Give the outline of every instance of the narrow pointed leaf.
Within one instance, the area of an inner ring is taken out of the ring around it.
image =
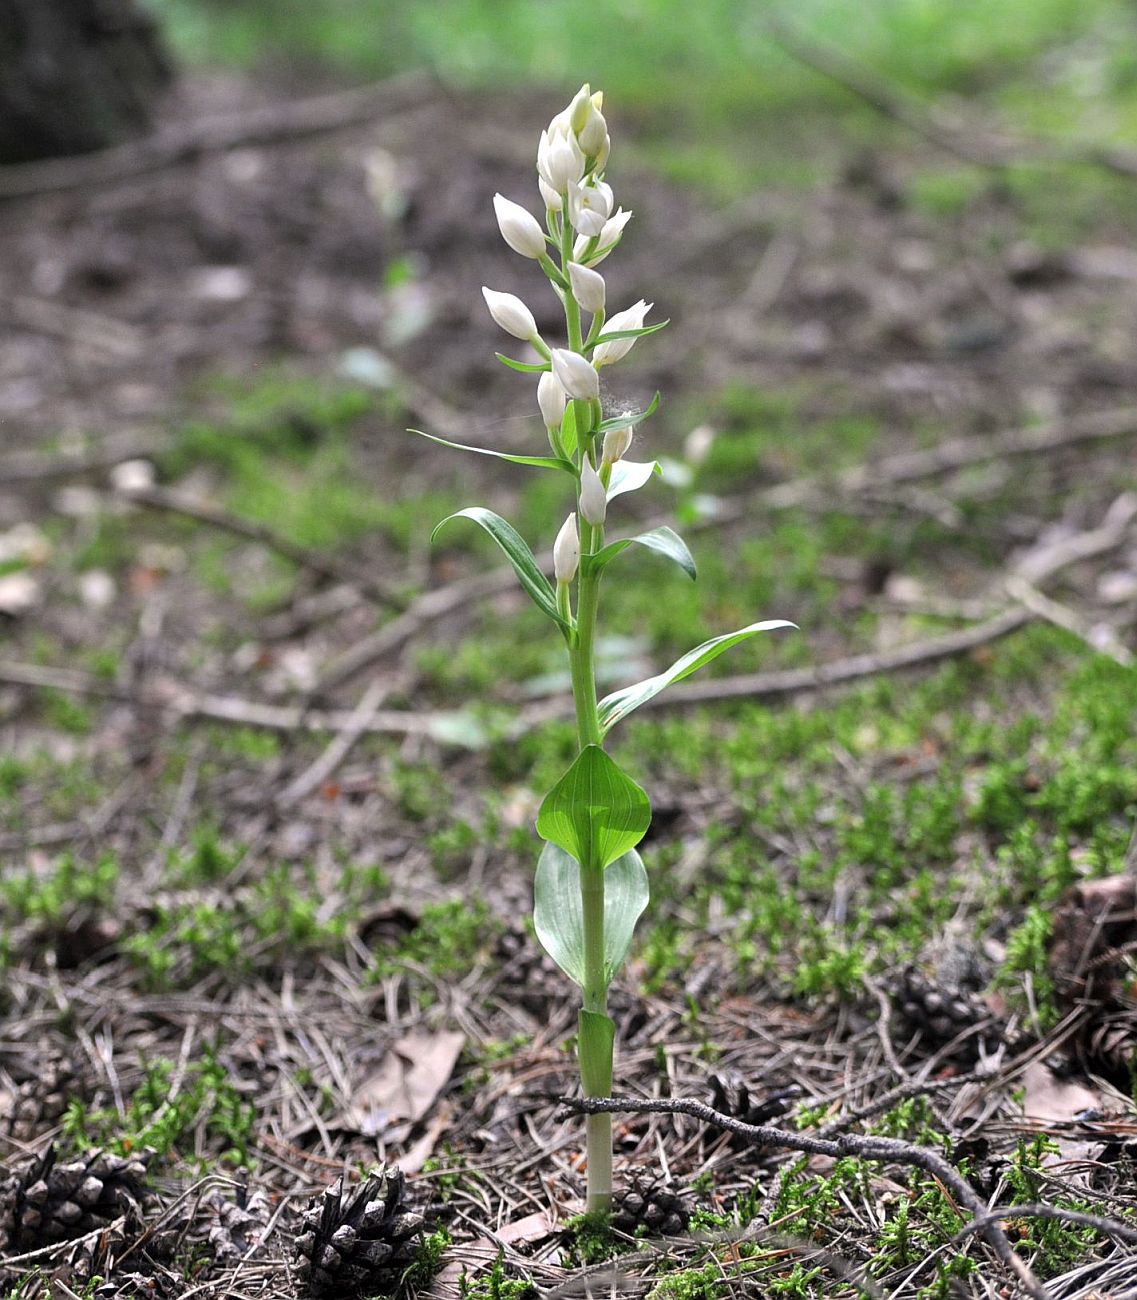
[[[485,530],[493,539],[504,553],[514,569],[523,588],[539,608],[562,627],[568,627],[557,608],[554,589],[548,579],[540,569],[528,545],[508,522],[490,510],[480,507],[470,507],[454,513],[441,521],[431,533],[432,543],[446,523],[458,518],[469,518]]]
[[[602,730],[605,734],[619,721],[672,684],[686,678],[738,643],[758,633],[784,628],[797,628],[794,623],[784,620],[766,620],[748,626],[735,632],[710,639],[685,654],[662,673],[624,688],[605,697],[598,706],[598,716]]]
[[[620,460],[613,465],[607,492],[607,499],[611,500],[622,494],[637,490],[649,482],[652,477],[661,473],[660,467],[657,461],[643,462]]]
[[[584,983],[583,909],[581,896],[579,863],[555,844],[546,843],[539,858],[534,887],[534,921],[537,937],[543,948],[569,978],[582,987]],[[636,850],[630,850],[611,864],[604,873],[605,892],[604,917],[605,977],[610,982],[626,956],[637,920],[649,901],[649,881],[642,861]]]
[[[602,330],[598,338],[584,349],[587,353],[602,343],[627,338],[636,338],[651,334],[664,328],[671,322],[667,319],[652,325],[638,328],[608,332]]]
[[[592,568],[600,570],[631,545],[638,545],[662,555],[676,563],[693,581],[697,575],[694,561],[683,539],[669,527],[664,526],[627,538],[611,542],[593,556],[585,558]]]
[[[576,470],[572,462],[558,457],[522,455],[502,452],[492,449],[462,444],[416,429],[410,429],[409,431],[434,442],[451,448],[488,456],[516,464],[535,467],[560,469],[576,476]]]
[[[504,365],[513,370],[524,373],[540,373],[550,369],[550,363],[546,362],[540,363],[526,363],[518,361],[501,353],[495,353],[496,358]]]
[[[575,400],[571,400],[567,403],[560,430],[561,443],[566,455],[570,457],[574,455],[579,442],[576,417]]]
[[[637,845],[646,832],[651,820],[650,804],[646,793],[597,745],[588,745],[580,751],[575,761],[545,797],[538,814],[537,831],[542,838],[557,845],[587,868],[602,869]]]
[[[611,429],[637,425],[652,415],[660,404],[660,394],[657,390],[647,408],[640,411],[636,411],[620,416],[610,417],[602,421],[599,426],[599,432],[604,433]]]

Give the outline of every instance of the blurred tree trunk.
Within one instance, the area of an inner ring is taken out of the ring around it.
[[[0,162],[17,162],[90,151],[118,143],[149,131],[156,96],[172,71],[153,20],[132,0],[0,0]]]

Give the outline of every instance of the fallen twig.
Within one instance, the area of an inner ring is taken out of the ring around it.
[[[16,453],[0,460],[0,483],[7,484],[57,479],[94,473],[111,468],[127,460],[153,457],[167,451],[171,439],[155,430],[145,430],[112,435],[95,444],[72,450],[65,448],[49,452]]]
[[[368,727],[392,689],[393,682],[376,678],[369,686],[343,728],[338,731],[324,751],[277,795],[275,801],[278,806],[287,806],[300,801],[322,786],[345,759],[354,745],[366,732]]]
[[[1026,1263],[1016,1254],[998,1219],[990,1219],[986,1205],[957,1169],[936,1152],[899,1139],[846,1133],[824,1140],[803,1132],[792,1132],[772,1126],[747,1124],[697,1101],[678,1098],[647,1100],[624,1098],[559,1098],[560,1103],[572,1112],[587,1114],[610,1113],[662,1113],[686,1115],[749,1140],[753,1144],[836,1158],[852,1156],[874,1161],[902,1164],[922,1170],[942,1184],[980,1223],[975,1230],[983,1234],[1001,1262],[1013,1273],[1024,1290],[1036,1300],[1049,1300],[1048,1293]]]
[[[205,118],[183,126],[170,128],[142,140],[81,156],[12,165],[0,168],[0,201],[109,185],[191,161],[204,155],[240,147],[275,144],[292,139],[341,130],[422,105],[439,92],[439,82],[427,73],[412,71],[372,85],[342,92]]]
[[[298,565],[334,582],[350,584],[375,602],[397,610],[403,609],[408,601],[386,584],[372,577],[360,573],[317,551],[294,542],[266,525],[236,516],[216,506],[169,489],[154,486],[123,491],[120,495],[133,504],[181,515],[237,536],[258,542]]]
[[[981,167],[1000,169],[1024,163],[1048,165],[1080,164],[1094,166],[1131,179],[1137,177],[1137,154],[1114,146],[1029,140],[999,141],[941,123],[930,111],[880,77],[852,61],[832,46],[823,44],[776,17],[768,16],[765,24],[773,39],[787,54],[869,104],[873,109],[961,160]]]
[[[978,1232],[983,1232],[990,1223],[1017,1218],[1045,1218],[1088,1227],[1128,1244],[1137,1245],[1137,1229],[1118,1220],[1043,1203],[1028,1203],[992,1207],[966,1225],[952,1240],[957,1243]]]

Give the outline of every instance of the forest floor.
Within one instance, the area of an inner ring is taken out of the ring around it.
[[[493,192],[530,203],[535,134],[558,104],[547,96],[463,96],[412,78],[368,125],[217,150],[101,185],[0,202],[0,626],[1,1149],[9,1210],[42,1154],[145,1156],[148,1173],[50,1239],[12,1232],[0,1266],[7,1296],[268,1296],[301,1294],[290,1252],[307,1199],[383,1159],[400,1163],[429,1240],[406,1287],[423,1295],[1000,1296],[1027,1286],[938,1173],[851,1139],[890,1137],[938,1154],[1002,1217],[1005,1239],[1055,1300],[1133,1294],[1137,1281],[1133,1063],[1137,1026],[1130,957],[1137,942],[1137,459],[1137,181],[1086,167],[969,167],[890,127],[808,185],[775,183],[725,202],[669,177],[608,92],[616,142],[608,177],[635,218],[606,268],[610,303],[647,298],[671,327],[638,343],[603,399],[612,414],[664,396],[636,446],[665,470],[620,516],[678,521],[701,570],[695,585],[642,559],[605,590],[603,685],[642,677],[703,638],[769,616],[801,628],[737,651],[627,726],[615,750],[655,805],[644,853],[653,897],[613,996],[620,1096],[694,1100],[801,1137],[851,1143],[838,1157],[747,1140],[692,1115],[626,1114],[617,1119],[617,1184],[641,1189],[615,1239],[580,1232],[583,1122],[557,1101],[574,1093],[575,992],[538,948],[529,925],[538,801],[575,752],[561,649],[479,541],[456,528],[431,548],[432,523],[465,504],[491,505],[544,552],[567,512],[562,483],[416,440],[407,426],[512,451],[542,451],[532,382],[499,366],[481,284],[522,294],[552,335],[557,304],[496,234]],[[202,74],[182,87],[178,121],[273,101],[274,87]]]

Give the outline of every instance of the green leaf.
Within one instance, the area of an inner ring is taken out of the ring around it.
[[[636,544],[664,556],[679,565],[693,581],[697,575],[694,561],[683,539],[669,527],[663,526],[632,537],[613,541],[604,547],[592,557],[585,557],[584,562],[596,570],[600,570],[631,545]]]
[[[607,499],[611,500],[622,494],[637,490],[649,482],[652,476],[660,474],[662,469],[657,461],[643,462],[619,460],[612,467],[612,471],[607,490]]]
[[[602,421],[598,427],[599,433],[605,433],[611,429],[637,425],[652,415],[660,404],[660,394],[657,390],[648,406],[643,410],[608,418]]]
[[[568,401],[560,429],[561,443],[566,455],[571,457],[575,452],[579,442],[575,409],[575,401]]]
[[[524,373],[541,373],[550,369],[550,362],[536,363],[526,363],[518,361],[496,351],[495,356],[502,364],[513,370]]]
[[[407,431],[416,434],[434,442],[451,448],[493,457],[505,461],[522,465],[546,468],[560,469],[576,477],[577,471],[572,462],[558,457],[518,455],[459,443],[416,429],[410,429]]]
[[[597,744],[583,747],[572,765],[545,797],[538,814],[537,831],[542,838],[557,845],[587,868],[601,870],[639,843],[650,824],[651,812],[647,795]]]
[[[579,863],[555,844],[546,843],[539,858],[534,887],[534,921],[537,937],[543,948],[569,978],[582,987],[584,983],[583,913],[581,896]],[[626,956],[637,920],[647,906],[649,895],[648,877],[640,856],[635,850],[630,850],[610,864],[604,873],[604,924],[605,980],[609,983]]]
[[[599,344],[626,338],[637,338],[654,333],[664,328],[670,323],[669,318],[650,326],[632,329],[609,332],[602,330],[598,338],[592,343],[586,346],[584,352],[592,351]]]
[[[606,734],[616,723],[674,683],[686,678],[736,644],[758,633],[784,628],[796,628],[797,624],[784,620],[767,620],[750,625],[735,632],[710,639],[685,654],[662,673],[629,686],[607,696],[598,705],[598,715],[602,731]]]
[[[442,528],[450,521],[459,518],[470,518],[490,535],[504,553],[514,569],[523,588],[539,608],[563,628],[571,630],[557,608],[555,593],[550,582],[540,569],[528,545],[508,522],[490,510],[480,507],[469,507],[454,513],[438,523],[431,534],[432,543]]]

